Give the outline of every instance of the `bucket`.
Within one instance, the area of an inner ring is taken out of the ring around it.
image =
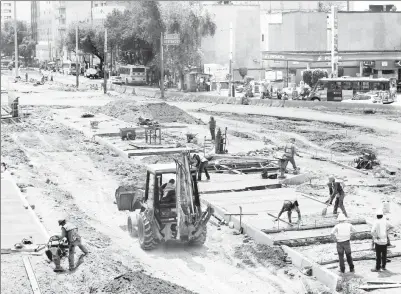
[[[132,189],[128,189],[124,187],[120,187],[116,190],[115,194],[117,206],[119,211],[129,210],[133,210],[132,209],[133,202],[135,198],[135,191]]]

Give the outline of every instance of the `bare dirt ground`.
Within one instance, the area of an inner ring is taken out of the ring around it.
[[[79,133],[71,130],[54,121],[48,107],[36,107],[31,110],[32,114],[23,124],[2,126],[1,140],[3,157],[13,173],[20,187],[23,187],[29,202],[35,205],[35,210],[51,235],[60,233],[56,220],[61,216],[65,216],[72,222],[78,225],[81,234],[91,253],[74,273],[56,274],[52,272],[53,265],[48,264],[44,256],[32,258],[32,265],[43,293],[128,293],[193,293],[264,293],[267,288],[270,293],[303,293],[304,285],[292,280],[299,273],[290,266],[286,269],[276,265],[278,261],[275,255],[267,256],[257,252],[262,249],[253,244],[241,249],[245,254],[249,251],[254,264],[248,265],[237,252],[243,243],[243,237],[232,235],[232,231],[224,226],[219,231],[213,223],[208,226],[209,234],[206,246],[199,248],[190,248],[185,245],[167,244],[152,252],[145,252],[140,249],[136,239],[132,239],[126,231],[126,213],[118,212],[114,203],[114,192],[121,182],[128,182],[136,186],[143,186],[144,167],[125,160],[111,153],[106,149],[92,142]],[[3,293],[15,293],[11,285],[15,280],[7,279],[2,281]],[[315,289],[323,289],[313,281],[309,280]],[[291,289],[287,289],[290,281],[294,284]],[[292,275],[287,274],[289,270],[294,271]],[[76,260],[80,254],[78,249]],[[62,264],[67,267],[66,260]]]

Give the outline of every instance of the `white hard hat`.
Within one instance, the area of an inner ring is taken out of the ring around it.
[[[380,208],[376,210],[376,215],[384,215],[383,212],[382,208]]]
[[[344,214],[340,213],[338,216],[338,221],[340,222],[348,220],[347,219],[347,218]]]

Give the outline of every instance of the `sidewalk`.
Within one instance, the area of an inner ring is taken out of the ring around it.
[[[21,194],[17,186],[9,173],[7,171],[1,174],[1,248],[4,249],[13,248],[15,244],[21,242],[22,239],[32,236],[34,244],[43,244],[47,243],[49,237],[43,226],[40,222],[35,213],[30,207],[27,209],[25,208],[28,204]]]

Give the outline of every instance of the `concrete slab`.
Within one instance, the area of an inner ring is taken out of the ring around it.
[[[1,248],[13,248],[14,244],[21,242],[22,239],[32,236],[33,240],[35,244],[43,244],[47,242],[49,237],[47,233],[35,214],[31,209],[26,201],[22,197],[21,193],[12,178],[8,173],[3,173],[1,180]]]
[[[281,208],[284,200],[292,200],[296,198],[299,200],[303,223],[308,226],[327,219],[333,220],[333,216],[321,217],[321,211],[325,206],[318,202],[303,196],[291,188],[282,188],[277,189],[237,192],[233,192],[213,194],[203,194],[202,198],[224,209],[229,213],[235,213],[239,212],[239,206],[242,206],[243,213],[258,213],[258,216],[244,216],[243,220],[249,224],[260,230],[265,229],[277,229],[287,225],[281,222],[274,222],[273,218],[267,215],[267,212],[277,216]],[[296,212],[292,217],[293,221],[297,220]],[[286,214],[281,216],[286,220]],[[220,186],[215,185],[215,189]]]

